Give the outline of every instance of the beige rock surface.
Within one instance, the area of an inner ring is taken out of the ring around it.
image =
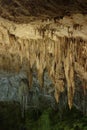
[[[75,84],[74,80],[75,76],[75,73],[80,77],[83,83],[86,92],[87,88],[87,15],[78,14],[74,14],[70,17],[66,16],[62,19],[55,22],[53,19],[49,20],[43,22],[40,20],[35,21],[28,24],[17,24],[15,23],[2,18],[0,18],[0,70],[5,70],[3,71],[18,73],[22,71],[25,72],[29,80],[31,87],[32,81],[32,70],[35,65],[38,72],[38,78],[40,82],[41,86],[43,86],[43,75],[46,68],[54,84],[55,88],[55,97],[57,101],[61,92],[63,92],[65,88],[65,80],[67,81],[68,103],[70,108],[72,107],[74,92],[75,94]]]

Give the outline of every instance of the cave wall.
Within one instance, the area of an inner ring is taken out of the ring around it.
[[[84,95],[86,95],[87,93],[87,37],[86,26],[87,16],[82,16],[84,15],[76,14],[78,15],[73,15],[70,17],[65,17],[61,20],[55,19],[57,20],[51,19],[52,20],[47,19],[43,22],[44,21],[37,21],[37,25],[36,23],[26,24],[16,24],[12,22],[10,22],[1,18],[0,21],[0,70],[2,71],[14,73],[18,74],[18,73],[22,72],[26,74],[27,78],[29,81],[29,87],[33,86],[32,85],[32,77],[33,69],[34,67],[37,71],[38,79],[39,79],[40,85],[42,88],[44,85],[44,78],[43,78],[45,70],[49,72],[48,73],[54,85],[55,91],[54,95],[57,102],[59,101],[60,93],[64,91],[66,87],[67,89],[68,102],[70,109],[72,106],[73,102],[73,98],[75,94],[76,87],[75,82],[75,75],[79,75],[77,76],[81,79],[82,85],[82,90],[84,90]],[[65,86],[65,82],[67,83],[67,87]]]

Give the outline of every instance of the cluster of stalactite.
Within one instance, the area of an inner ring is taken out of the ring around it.
[[[78,73],[79,76],[82,76],[84,92],[87,88],[87,76],[86,78],[87,72],[87,41],[84,40],[80,37],[65,37],[67,36],[61,37],[57,37],[57,40],[53,40],[49,38],[44,38],[35,40],[33,39],[22,39],[11,34],[8,34],[9,40],[9,44],[2,43],[0,43],[0,69],[2,69],[9,72],[18,72],[23,71],[27,74],[29,81],[29,86],[33,85],[32,84],[32,80],[33,66],[35,66],[37,70],[38,74],[38,78],[40,83],[40,86],[43,87],[44,85],[44,81],[43,74],[44,76],[44,71],[47,70],[49,75],[51,78],[54,84],[55,88],[55,95],[54,93],[57,103],[59,100],[60,93],[64,91],[65,89],[65,82],[67,82],[67,88],[68,102],[70,109],[72,106],[73,102],[73,98],[75,91],[75,83],[74,81],[75,73]],[[79,70],[82,69],[82,71]],[[85,76],[84,74],[85,71]]]

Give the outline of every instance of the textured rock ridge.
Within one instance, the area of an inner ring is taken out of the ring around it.
[[[0,0],[0,16],[1,16],[8,19],[16,22],[25,23],[27,22],[28,24],[29,21],[43,17],[44,18],[49,17],[62,16],[69,15],[75,13],[80,13],[87,14],[87,0],[54,0],[56,1],[52,0],[42,0],[44,1],[40,0]]]
[[[39,20],[35,23],[33,22],[29,24],[16,24],[7,20],[0,18],[0,69],[4,71],[9,72],[18,73],[23,72],[26,74],[29,81],[29,85],[31,88],[32,84],[32,77],[33,69],[36,69],[37,73],[41,88],[42,87],[44,86],[44,80],[43,76],[45,71],[48,71],[48,73],[50,77],[51,78],[55,88],[55,92],[54,96],[55,96],[57,102],[59,101],[59,97],[61,92],[62,92],[66,89],[66,85],[65,85],[67,82],[67,89],[68,103],[70,108],[71,108],[73,103],[73,99],[75,92],[76,87],[75,84],[75,75],[76,75],[81,79],[84,92],[85,96],[87,93],[87,29],[86,25],[87,21],[87,17],[86,15],[76,14],[78,15],[73,15],[70,17],[65,17],[61,20],[56,20],[56,21],[53,19],[42,22],[43,21]]]

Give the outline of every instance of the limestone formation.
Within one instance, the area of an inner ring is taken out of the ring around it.
[[[83,16],[83,15],[78,14],[76,15],[72,15],[72,19],[71,17],[65,17],[61,20],[59,22],[61,23],[62,27],[56,23],[50,21],[45,24],[47,25],[42,26],[43,24],[44,23],[38,20],[37,23],[25,24],[16,24],[7,20],[0,18],[0,70],[3,70],[7,72],[11,72],[15,73],[24,72],[29,80],[29,86],[32,86],[32,78],[33,68],[35,67],[38,73],[38,77],[40,84],[41,87],[45,86],[44,85],[44,81],[43,74],[44,76],[44,71],[47,70],[49,75],[53,82],[55,89],[55,94],[54,94],[57,101],[58,102],[61,91],[62,93],[65,89],[65,82],[67,82],[67,89],[68,103],[70,108],[72,107],[74,94],[75,92],[75,74],[79,76],[81,79],[83,84],[84,94],[86,94],[87,88],[87,25],[87,15]],[[77,26],[80,21],[81,29],[80,27],[79,30]]]

